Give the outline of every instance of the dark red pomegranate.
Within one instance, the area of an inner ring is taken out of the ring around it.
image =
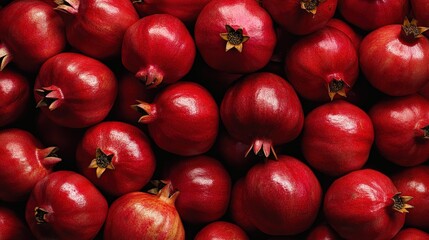
[[[0,239],[4,240],[27,239],[33,239],[30,231],[26,225],[17,213],[10,208],[6,206],[0,206]]]
[[[36,183],[50,173],[54,165],[60,161],[61,159],[56,156],[57,148],[55,147],[50,147],[44,148],[37,138],[31,133],[25,130],[14,128],[0,130],[0,200],[9,202],[25,200],[28,196]]]
[[[178,18],[183,22],[188,25],[194,24],[199,14],[202,9],[210,0],[187,0],[186,3],[181,0],[165,0],[161,1],[157,0],[137,0],[132,2],[140,15],[142,17],[155,14],[160,14],[164,13],[169,14]]]
[[[185,240],[185,233],[183,225],[179,215],[174,205],[176,199],[179,195],[179,192],[172,192],[171,184],[166,184],[156,195],[143,192],[134,192],[123,195],[114,201],[110,206],[104,229],[104,240],[111,240],[146,239],[163,240]],[[126,216],[126,221],[123,220]]]
[[[120,56],[122,43],[126,29],[140,19],[131,1],[127,0],[56,0],[55,2],[58,6],[54,8],[64,13],[62,16],[65,23],[66,34],[68,42],[71,46],[88,56],[99,59],[109,59]]]
[[[66,45],[66,38],[64,30],[64,23],[60,16],[54,10],[50,5],[42,1],[36,0],[22,0],[20,1],[12,1],[4,7],[0,9],[0,71],[3,70],[8,63],[13,62],[21,69],[28,72],[36,73],[44,62],[51,57],[63,51]]]
[[[359,54],[359,59],[361,70],[373,87],[386,94],[394,96],[402,96],[412,94],[418,92],[425,84],[429,82],[429,49],[429,40],[421,34],[424,29],[417,26],[416,20],[409,21],[406,19],[402,25],[396,24],[381,27],[373,31],[364,37],[361,43]]]
[[[416,228],[404,228],[391,240],[425,240],[429,239],[429,233],[426,232]]]
[[[364,30],[369,31],[379,28],[386,25],[394,24],[398,24],[402,22],[409,12],[410,5],[408,0],[364,0],[366,1],[358,0],[339,0],[338,3],[337,9],[344,19],[354,25]]]
[[[248,73],[253,72],[262,68],[268,63],[274,51],[276,43],[276,33],[270,15],[254,0],[212,0],[203,8],[198,17],[195,25],[194,34],[197,47],[204,61],[211,67],[217,70],[232,73]]]
[[[183,78],[190,70],[193,64],[196,53],[196,49],[194,41],[186,26],[177,18],[168,14],[156,14],[142,18],[127,29],[122,46],[122,61],[123,65],[148,87],[152,88],[156,87],[160,84],[171,84]]]
[[[373,123],[375,134],[375,145],[381,155],[386,159],[400,166],[415,166],[427,161],[429,157],[429,100],[419,95],[416,94],[407,96],[391,98],[378,102],[371,107],[369,114]]]
[[[262,0],[261,2],[263,7],[267,10],[275,22],[287,31],[293,34],[300,35],[306,35],[323,28],[330,19],[334,16],[337,5],[337,0],[291,0],[287,1],[281,0]]]
[[[363,36],[360,32],[356,31],[356,29],[351,26],[346,22],[338,18],[331,18],[327,23],[326,25],[337,29],[341,31],[347,35],[351,40],[357,51],[359,50],[360,44],[362,40]]]
[[[77,148],[76,155],[76,160],[80,170],[84,176],[101,189],[109,194],[116,196],[120,196],[127,193],[140,190],[150,181],[155,170],[155,157],[148,139],[144,133],[136,127],[127,123],[112,121],[105,121],[88,129],[85,133]]]
[[[200,85],[192,82],[182,81],[168,86],[156,95],[155,100],[151,103],[142,102],[134,106],[136,110],[142,113],[139,122],[148,125],[149,134],[159,148],[178,155],[187,156],[191,156],[201,154],[207,152],[212,146],[216,140],[219,126],[219,113],[217,104],[208,91]]]
[[[304,118],[301,103],[296,93],[293,88],[286,80],[279,76],[272,73],[262,72],[248,75],[229,88],[222,101],[220,109],[220,115],[223,123],[228,133],[234,138],[250,146],[247,153],[252,151],[256,156],[260,153],[267,157],[273,154],[275,158],[274,146],[289,142],[296,138],[300,133],[302,129]]]
[[[395,185],[404,195],[413,196],[412,204],[416,211],[411,211],[407,215],[405,219],[405,224],[409,226],[416,227],[424,230],[429,231],[429,222],[427,221],[429,214],[429,166],[423,165],[413,167],[409,168],[404,168],[400,170],[396,173],[391,176],[392,181]]]
[[[0,127],[5,126],[14,122],[19,118],[24,115],[24,113],[27,109],[29,103],[30,97],[30,83],[26,76],[25,76],[18,71],[9,67],[0,72]]]
[[[247,201],[244,194],[244,177],[243,177],[236,180],[233,185],[231,193],[231,197],[229,207],[229,214],[234,223],[241,227],[244,231],[251,233],[257,232],[257,229],[251,221],[248,216],[248,212]]]
[[[97,60],[78,53],[61,53],[46,61],[41,68],[35,81],[34,88],[37,105],[48,118],[59,125],[74,128],[81,128],[93,125],[103,120],[109,113],[114,103],[117,93],[117,83],[116,78],[112,71],[104,64]]]
[[[374,141],[374,131],[371,119],[364,110],[344,100],[338,100],[318,106],[308,113],[305,118],[303,131],[301,141],[302,152],[309,165],[323,173],[332,176],[339,176],[358,169],[362,168],[367,161]]]
[[[33,189],[30,197],[27,202],[25,217],[28,225],[34,236],[38,239],[94,239],[102,227],[107,215],[108,205],[105,198],[90,181],[78,173],[70,171],[57,171],[50,174],[38,182]]]
[[[323,211],[330,226],[342,237],[348,239],[392,239],[400,230],[404,226],[405,214],[411,206],[407,203],[412,197],[406,196],[402,196],[389,177],[378,171],[371,169],[362,169],[347,174],[337,179],[330,185],[325,194],[324,200]]]
[[[285,64],[285,71],[288,79],[299,95],[308,100],[324,102],[337,98],[344,98],[356,82],[359,72],[358,57],[356,49],[351,40],[345,33],[337,29],[327,26],[322,29],[300,39],[293,45],[286,57]]]
[[[306,240],[340,240],[343,238],[340,238],[336,232],[325,222],[323,222],[319,224],[314,226],[309,232],[306,238]]]
[[[429,25],[429,2],[424,0],[410,0],[410,3],[413,16],[417,19],[420,25],[423,26],[428,27]]]
[[[215,240],[213,239],[220,240],[248,240],[249,238],[244,230],[238,226],[232,223],[224,221],[217,221],[210,223],[205,226],[201,229],[199,231],[195,236],[194,240]]]
[[[277,160],[268,160],[257,164],[250,169],[244,179],[243,194],[247,208],[247,214],[252,224],[261,231],[269,235],[293,235],[301,233],[310,228],[317,216],[321,202],[322,194],[322,189],[318,180],[310,168],[296,158],[284,155],[280,155]]]
[[[211,222],[220,219],[227,211],[230,199],[231,185],[231,178],[229,174],[222,164],[217,159],[203,155],[181,159],[177,159],[173,162],[166,164],[162,178],[171,182],[173,189],[181,192],[176,201],[175,205],[180,216],[183,221],[194,224],[198,224]]]

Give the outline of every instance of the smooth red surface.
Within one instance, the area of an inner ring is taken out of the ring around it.
[[[306,237],[306,240],[339,240],[343,239],[338,236],[338,234],[326,223],[324,222],[317,225],[316,225],[311,229]]]
[[[257,232],[256,228],[250,220],[248,216],[248,211],[246,205],[247,201],[244,195],[244,176],[235,181],[231,192],[231,196],[229,208],[229,213],[231,217],[235,224],[239,226],[247,232],[251,233],[252,232]]]
[[[405,228],[401,230],[392,240],[425,240],[429,239],[429,233],[426,232],[416,228]]]
[[[244,230],[238,226],[232,223],[224,221],[216,221],[211,223],[210,223],[203,227],[195,236],[194,240],[248,240],[249,238]]]
[[[27,239],[33,239],[29,229],[24,221],[20,217],[17,213],[12,210],[12,209],[5,206],[0,206],[0,239],[4,240]]]
[[[337,29],[341,31],[347,35],[351,40],[357,51],[358,49],[359,51],[360,43],[362,41],[363,35],[359,32],[351,25],[343,20],[338,18],[331,18],[327,23],[326,25]]]

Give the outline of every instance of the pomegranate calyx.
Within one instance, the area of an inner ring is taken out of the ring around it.
[[[5,44],[1,44],[0,42],[0,71],[2,71],[12,60],[12,56],[9,51],[6,47]]]
[[[410,212],[406,209],[412,208],[414,207],[406,202],[408,202],[414,198],[410,196],[401,196],[401,192],[397,192],[392,198],[392,199],[394,203],[392,207],[395,210],[402,213],[406,213]]]
[[[156,110],[155,105],[144,102],[137,100],[138,104],[131,105],[132,108],[142,115],[137,122],[147,124],[152,122],[155,120],[156,116]]]
[[[107,155],[99,148],[97,148],[96,151],[96,157],[93,159],[88,167],[89,168],[95,168],[96,170],[96,174],[97,178],[100,178],[103,173],[104,173],[106,169],[114,170],[115,169],[112,163],[112,160],[114,155],[112,154]]]
[[[50,213],[48,211],[44,209],[39,207],[35,207],[34,212],[34,216],[37,224],[43,224],[48,223],[47,217],[48,216],[46,215]]]
[[[425,139],[429,139],[429,125],[427,126],[426,126],[420,129],[423,131],[423,138]]]
[[[60,89],[58,87],[54,86],[50,86],[48,87],[44,87],[37,89],[35,89],[36,94],[42,96],[42,99],[37,103],[36,108],[44,107],[48,107],[50,111],[54,110],[60,106],[61,101],[57,101],[64,98],[62,93]]]
[[[57,147],[47,147],[49,148],[38,149],[36,150],[37,152],[38,159],[40,159],[40,161],[46,168],[50,168],[62,160],[59,156],[58,158],[57,152],[59,151],[59,148]]]
[[[421,34],[429,29],[429,28],[425,27],[419,27],[416,19],[412,19],[410,23],[409,19],[406,17],[405,18],[402,27],[402,33],[406,40],[408,41],[412,41],[423,36],[423,34]]]
[[[317,11],[317,7],[318,7],[320,3],[324,2],[326,0],[301,0],[300,4],[301,8],[301,9],[306,10],[306,11],[315,15]]]
[[[79,0],[54,0],[54,1],[57,5],[58,6],[53,9],[69,14],[75,14],[78,12],[79,4]]]
[[[347,97],[346,90],[346,88],[349,88],[348,84],[346,83],[342,80],[332,79],[333,80],[329,81],[327,85],[328,91],[329,96],[331,100],[332,101],[337,94],[343,97]]]
[[[171,181],[165,181],[166,185],[165,185],[161,188],[157,194],[158,197],[165,202],[170,204],[173,205],[174,205],[175,202],[180,193],[178,190],[174,190],[172,185]]]
[[[162,83],[164,74],[156,67],[151,65],[147,68],[143,70],[138,71],[135,76],[137,79],[144,83],[147,89],[155,88]]]
[[[253,153],[257,156],[268,158],[271,156],[276,160],[278,159],[277,155],[272,145],[271,141],[267,140],[255,140],[248,150],[247,151],[245,155],[246,158],[250,153],[253,149]]]
[[[243,49],[243,43],[244,43],[250,39],[250,37],[245,35],[243,35],[243,29],[239,28],[236,30],[229,25],[225,25],[225,27],[227,31],[226,33],[220,33],[220,37],[224,40],[227,41],[225,51],[226,52],[232,49],[233,48],[237,49],[241,53]]]

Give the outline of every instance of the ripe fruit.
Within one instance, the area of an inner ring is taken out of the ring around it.
[[[248,240],[249,238],[245,232],[244,230],[243,230],[238,226],[232,223],[224,221],[216,221],[211,223],[210,223],[203,227],[196,235],[194,239],[195,240],[209,240],[213,239],[220,240]]]
[[[1,207],[0,205],[0,239],[4,240],[25,239],[32,239],[32,236],[29,229],[28,228],[19,216],[10,208],[2,205]]]

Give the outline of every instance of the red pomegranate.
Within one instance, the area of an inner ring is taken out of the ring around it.
[[[34,83],[35,97],[37,105],[48,118],[59,125],[74,128],[81,128],[93,125],[105,119],[113,106],[117,93],[117,83],[116,78],[112,71],[106,65],[99,61],[88,56],[77,53],[61,53],[46,61],[41,68]]]
[[[13,209],[7,206],[0,205],[0,238],[4,240],[25,239],[33,239],[32,235],[28,227]]]
[[[268,158],[271,154],[276,157],[274,146],[289,142],[296,138],[300,133],[302,129],[304,119],[303,110],[299,98],[291,85],[284,79],[276,74],[264,72],[250,74],[243,78],[238,82],[230,87],[223,98],[220,109],[220,115],[223,123],[228,133],[234,138],[250,146],[247,153],[252,151],[256,155],[261,154]]]
[[[251,221],[248,216],[248,207],[246,206],[247,200],[244,194],[244,177],[241,177],[234,182],[231,192],[231,197],[229,207],[229,214],[233,222],[249,233],[253,233],[258,231],[257,229]]]
[[[347,35],[351,40],[357,51],[358,51],[363,37],[363,35],[354,28],[348,23],[338,18],[331,18],[327,23],[326,25],[337,29],[341,31]]]
[[[219,113],[217,104],[208,91],[200,85],[196,83],[186,81],[182,81],[170,85],[157,94],[153,103],[141,102],[133,107],[142,114],[139,120],[140,123],[147,124],[148,128],[149,134],[157,146],[166,151],[183,156],[193,156],[205,153],[210,150],[216,140],[219,126]]]
[[[160,84],[171,84],[183,78],[190,70],[193,64],[196,53],[196,49],[194,41],[186,26],[177,18],[168,14],[157,14],[144,17],[128,28],[125,34],[122,46],[122,64],[150,89],[156,87]]]
[[[120,56],[123,38],[126,30],[140,18],[131,1],[125,0],[54,0],[57,5],[56,9],[64,13],[62,16],[65,23],[66,34],[68,43],[73,47],[86,55],[98,59],[111,59]]]
[[[293,45],[286,57],[285,64],[285,70],[287,78],[294,87],[298,94],[304,98],[313,101],[325,102],[336,98],[343,98],[347,96],[347,92],[352,88],[357,79],[359,71],[358,57],[356,49],[351,40],[345,33],[337,29],[327,26],[322,29],[300,39]]]
[[[199,231],[196,235],[194,240],[214,240],[212,239],[221,240],[248,240],[249,238],[244,230],[238,226],[232,223],[224,221],[216,221],[208,224],[201,229]]]
[[[260,1],[262,5],[268,12],[276,23],[278,23],[282,28],[291,33],[297,35],[306,35],[323,28],[334,15],[337,7],[337,0],[294,0],[290,1],[276,0],[264,0]]]
[[[301,138],[302,153],[310,166],[325,174],[333,176],[339,176],[358,169],[362,168],[367,161],[374,141],[374,131],[371,119],[366,112],[353,104],[343,100],[337,100],[319,106],[308,113],[305,118],[303,132]]]
[[[391,240],[425,240],[429,239],[429,233],[426,232],[416,228],[404,228]]]
[[[0,200],[10,202],[22,201],[26,199],[37,182],[52,172],[53,166],[62,160],[56,156],[57,147],[50,147],[44,148],[38,139],[30,132],[22,129],[14,128],[8,128],[0,131]]]
[[[321,202],[322,194],[322,189],[318,180],[310,168],[296,158],[284,155],[280,155],[277,160],[269,160],[257,164],[250,169],[247,173],[244,180],[243,193],[247,208],[247,214],[252,224],[261,231],[269,235],[293,235],[301,233],[310,228],[317,216]]]
[[[103,236],[105,240],[121,240],[136,239],[175,240],[185,240],[185,231],[179,215],[174,205],[176,199],[180,192],[172,192],[171,184],[166,184],[156,195],[143,192],[134,192],[126,194],[118,198],[111,204],[105,224]],[[123,220],[126,215],[126,221]]]
[[[429,135],[429,100],[419,95],[416,94],[402,97],[395,97],[380,101],[374,104],[370,110],[369,114],[373,123],[375,134],[375,145],[381,155],[386,159],[400,166],[415,166],[427,161],[429,158],[429,140],[427,139]]]
[[[420,25],[423,26],[428,27],[429,25],[429,2],[424,0],[410,0],[410,3],[413,16],[417,19]]]
[[[329,224],[342,238],[351,239],[392,239],[400,230],[404,226],[405,214],[411,206],[407,203],[412,197],[406,196],[402,196],[389,177],[378,171],[371,169],[361,169],[347,174],[337,179],[330,185],[325,194],[323,209],[324,214]]]
[[[306,240],[341,240],[340,236],[325,222],[319,223],[321,224],[316,225],[311,229],[306,237]]]
[[[88,129],[79,143],[76,152],[76,160],[80,170],[85,177],[105,192],[111,195],[120,196],[130,192],[137,191],[141,189],[150,181],[155,170],[156,162],[149,140],[141,130],[134,126],[126,123],[113,121],[105,121]]]
[[[253,72],[262,68],[268,63],[274,51],[276,43],[276,33],[270,15],[254,0],[212,0],[203,8],[198,17],[195,25],[194,34],[196,45],[204,61],[211,67],[217,70],[232,73],[248,73]]]
[[[66,38],[64,30],[64,22],[58,14],[50,5],[42,1],[36,0],[24,0],[20,1],[12,1],[0,9],[0,71],[4,69],[6,65],[11,62],[15,63],[19,68],[27,72],[36,73],[44,62],[51,57],[63,51],[66,45]]]
[[[361,43],[359,54],[360,67],[363,73],[373,87],[386,94],[394,96],[404,96],[418,92],[423,86],[429,82],[429,46],[429,40],[421,34],[425,29],[417,26],[416,20],[409,21],[406,18],[403,25],[395,24],[381,27],[371,32],[364,37]]]
[[[405,225],[416,227],[424,230],[429,231],[429,223],[427,219],[429,215],[429,166],[423,165],[413,167],[409,168],[404,168],[393,174],[391,178],[396,187],[405,195],[413,196],[412,204],[416,211],[411,211],[407,215],[405,219]]]

